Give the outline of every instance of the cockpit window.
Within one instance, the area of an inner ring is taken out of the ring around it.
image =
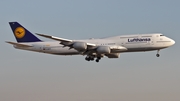
[[[163,36],[165,35],[161,35],[159,36]]]

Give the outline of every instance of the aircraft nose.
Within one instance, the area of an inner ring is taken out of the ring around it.
[[[175,41],[171,39],[171,44],[174,45],[175,43]]]

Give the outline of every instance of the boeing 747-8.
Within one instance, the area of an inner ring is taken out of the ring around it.
[[[85,60],[89,61],[93,61],[94,59],[97,63],[102,57],[106,56],[109,58],[119,58],[120,54],[126,52],[140,52],[157,50],[157,52],[156,56],[159,57],[159,50],[169,47],[175,44],[175,41],[170,38],[167,37],[160,33],[144,34],[128,35],[124,35],[111,37],[95,39],[75,40],[67,39],[48,35],[35,33],[37,34],[37,35],[54,40],[55,41],[43,41],[38,38],[24,27],[17,22],[9,22],[11,28],[17,41],[18,42],[13,42],[7,41],[7,43],[12,44],[15,48],[19,49],[32,51],[45,53],[57,55],[86,55]]]

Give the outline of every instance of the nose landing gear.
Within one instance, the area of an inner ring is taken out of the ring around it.
[[[159,55],[161,54],[156,54],[157,57],[161,56]]]
[[[161,50],[157,50],[157,52],[156,56],[159,57],[160,57],[159,51]]]

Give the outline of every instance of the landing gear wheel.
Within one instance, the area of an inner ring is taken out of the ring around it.
[[[94,61],[94,58],[91,58],[91,61]]]
[[[159,51],[161,50],[157,50],[157,52],[156,56],[159,57],[160,56]]]
[[[102,59],[100,58],[102,57],[97,57],[98,60]]]
[[[85,59],[85,60],[90,61],[94,61],[94,56],[87,56]]]
[[[96,59],[96,62],[99,62],[99,59]]]
[[[161,54],[156,54],[157,57],[161,56],[159,55]]]
[[[97,57],[96,62],[100,62],[98,61],[102,58],[101,57]]]
[[[85,59],[86,61],[90,61],[90,60],[87,56]]]

